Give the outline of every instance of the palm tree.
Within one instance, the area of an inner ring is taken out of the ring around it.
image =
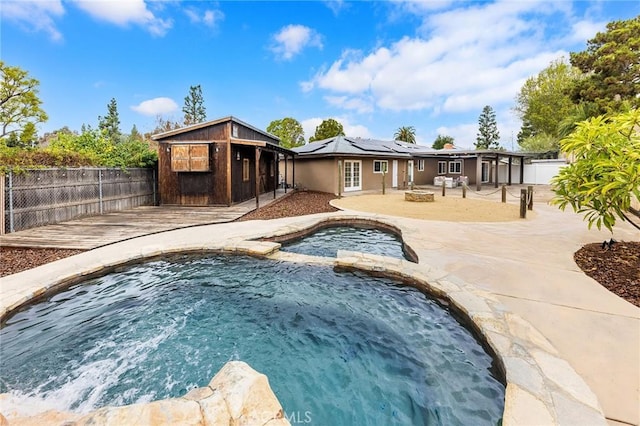
[[[598,107],[596,104],[587,102],[575,106],[571,114],[564,118],[558,125],[558,135],[560,139],[565,138],[575,130],[577,123],[598,115]]]
[[[394,135],[394,139],[398,141],[402,141],[415,144],[416,143],[415,136],[415,130],[413,126],[404,126],[399,128],[398,128]]]

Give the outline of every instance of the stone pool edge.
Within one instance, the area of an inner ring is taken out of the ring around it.
[[[482,291],[452,275],[424,264],[417,264],[402,260],[354,252],[341,251],[336,259],[329,259],[337,268],[358,270],[398,278],[449,302],[467,317],[469,322],[486,341],[504,370],[507,383],[503,425],[537,424],[607,424],[596,396],[566,360],[562,359],[549,341],[528,322],[505,308],[492,294]],[[402,230],[402,226],[397,226],[382,218],[341,214],[343,215],[309,217],[302,224],[284,225],[270,232],[264,230],[258,234],[201,243],[171,240],[171,244],[151,244],[138,247],[130,243],[123,251],[111,252],[110,260],[98,261],[88,252],[17,274],[3,278],[2,305],[0,309],[0,320],[4,322],[14,311],[37,299],[54,293],[73,284],[135,264],[175,255],[201,253],[245,254],[257,257],[279,258],[280,244],[257,239],[303,231],[327,222],[358,219],[377,222]],[[4,288],[6,284],[14,290],[7,295]],[[32,283],[26,289],[19,283],[25,281]],[[287,261],[296,261],[289,253]],[[300,255],[303,262],[310,259]]]

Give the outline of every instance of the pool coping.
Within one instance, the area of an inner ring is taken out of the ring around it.
[[[329,259],[335,268],[360,271],[399,279],[448,302],[464,315],[495,354],[505,373],[506,382],[505,405],[503,416],[503,425],[536,424],[606,424],[606,420],[598,400],[587,384],[546,338],[528,322],[507,308],[491,293],[481,290],[450,273],[424,264],[418,264],[403,260],[349,251],[339,251],[337,258],[321,258],[314,261],[324,263]],[[313,215],[290,223],[279,222],[272,227],[257,226],[243,232],[222,234],[215,238],[204,238],[203,232],[180,230],[130,240],[87,252],[3,278],[1,293],[0,319],[3,323],[14,312],[27,304],[77,283],[135,264],[179,254],[208,253],[239,254],[290,261],[314,262],[312,257],[279,252],[280,243],[258,240],[306,232],[312,232],[312,228],[332,222],[348,223],[363,220],[397,228],[402,233],[403,227],[387,219],[368,214],[341,213]]]

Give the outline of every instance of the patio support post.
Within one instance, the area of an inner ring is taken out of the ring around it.
[[[273,197],[275,201],[276,197],[276,196],[278,177],[279,176],[277,167],[278,163],[279,154],[275,152],[273,154],[273,164],[274,180],[273,185],[274,183]]]
[[[295,190],[295,156],[292,156],[292,186]]]
[[[521,157],[520,160],[520,185],[522,185],[524,181],[524,157]]]
[[[482,182],[481,184],[482,176],[482,157],[479,153],[477,157],[476,168],[476,191],[481,191],[481,190]]]
[[[287,180],[288,163],[288,159],[286,155],[285,156],[285,164],[284,183],[284,192],[286,195],[287,191],[287,184],[288,178]]]
[[[342,188],[342,182],[343,178],[342,173],[343,173],[342,166],[342,160],[338,159],[337,163],[338,165],[338,198],[341,198]]]
[[[259,195],[260,197],[259,188],[260,175],[259,173],[260,149],[256,147],[255,150],[255,185],[256,205],[256,209],[260,208],[259,207]]]
[[[496,153],[495,168],[495,176],[494,187],[497,188],[498,188],[499,184],[498,185],[499,167],[499,157]]]
[[[512,182],[512,168],[513,158],[514,157],[510,156],[508,158],[508,185],[511,186]]]

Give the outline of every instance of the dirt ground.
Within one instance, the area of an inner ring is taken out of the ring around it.
[[[466,222],[499,222],[519,220],[519,206],[515,204],[504,203],[468,198],[464,199],[458,196],[443,196],[439,193],[434,193],[434,202],[412,202],[404,200],[404,192],[395,192],[384,195],[380,194],[363,195],[354,197],[345,197],[333,202],[340,209],[362,211],[417,219]],[[526,217],[532,217],[536,212],[528,211]]]
[[[511,203],[503,204],[499,202],[499,194],[493,194],[498,197],[498,201],[488,201],[478,198],[478,194],[469,194],[472,198],[462,200],[459,195],[442,198],[441,194],[437,193],[435,203],[418,203],[404,202],[403,193],[391,193],[386,195],[366,195],[355,197],[345,197],[335,202],[342,208],[388,214],[392,214],[415,218],[437,220],[488,222],[519,220],[519,205]],[[640,307],[640,242],[618,242],[610,249],[602,248],[601,243],[588,244],[575,253],[574,257],[579,267],[587,274],[611,291],[635,305]],[[292,193],[284,198],[243,216],[239,221],[260,219],[264,220],[326,212],[337,211],[328,202],[336,198],[333,194],[301,191]],[[17,249],[0,247],[0,276],[12,274],[78,253],[78,250],[32,249]],[[529,211],[526,217],[532,217],[533,212]]]

